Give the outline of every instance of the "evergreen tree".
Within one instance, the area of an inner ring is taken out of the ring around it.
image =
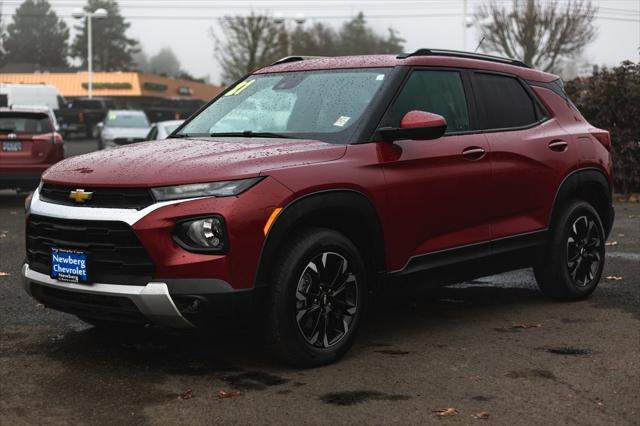
[[[116,71],[129,70],[135,68],[135,61],[133,56],[138,50],[138,42],[126,36],[126,32],[130,25],[121,14],[118,3],[114,0],[89,0],[84,8],[85,12],[94,11],[103,7],[109,15],[104,19],[93,19],[92,24],[93,50],[93,65],[95,71]],[[83,66],[87,66],[87,25],[86,20],[79,25],[75,27],[78,33],[71,47],[71,56],[81,58]]]
[[[6,37],[4,41],[4,63],[30,63],[35,64],[40,68],[67,66],[67,61],[69,30],[64,22],[55,14],[47,0],[25,0],[16,10],[12,17],[12,21],[7,27]]]

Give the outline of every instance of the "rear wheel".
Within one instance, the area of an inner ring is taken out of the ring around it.
[[[365,268],[357,249],[345,236],[332,230],[316,228],[303,231],[286,246],[277,262],[270,289],[268,310],[267,336],[272,350],[277,357],[293,365],[309,367],[326,364],[337,360],[345,354],[353,343],[363,313],[365,297]]]
[[[534,268],[535,277],[540,288],[545,294],[553,298],[565,301],[581,300],[589,296],[597,286],[603,270],[605,257],[604,234],[604,229],[599,215],[591,205],[582,201],[569,202],[560,213],[551,229],[551,236],[549,244],[541,260]]]

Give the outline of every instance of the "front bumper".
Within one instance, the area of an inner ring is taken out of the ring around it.
[[[168,285],[163,282],[150,282],[144,286],[96,283],[88,285],[62,282],[51,278],[47,275],[31,270],[26,263],[22,268],[23,286],[27,292],[46,306],[59,310],[90,318],[108,319],[111,314],[118,320],[132,320],[129,322],[138,322],[136,312],[120,302],[128,299],[135,307],[142,318],[154,323],[175,328],[190,328],[195,326],[181,314],[169,293]],[[97,297],[78,297],[77,294]],[[33,285],[38,286],[38,291],[33,291]],[[54,291],[42,291],[41,287]]]

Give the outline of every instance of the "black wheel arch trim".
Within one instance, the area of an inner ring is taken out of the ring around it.
[[[278,215],[268,232],[259,255],[258,264],[254,278],[254,288],[263,287],[268,284],[268,273],[270,265],[278,254],[278,248],[290,235],[290,231],[310,217],[332,209],[346,209],[358,215],[363,220],[373,244],[370,247],[373,265],[376,274],[381,275],[386,272],[385,242],[381,220],[373,203],[365,194],[357,190],[344,188],[345,189],[331,189],[305,194],[289,202]]]
[[[612,205],[612,189],[604,172],[600,169],[593,167],[576,169],[565,176],[558,188],[555,195],[548,221],[550,228],[554,219],[562,207],[563,203],[569,199],[575,194],[588,188],[598,188],[598,193],[594,195],[602,198],[606,205],[602,206],[594,206],[601,216],[602,223],[605,228],[605,234],[607,238],[613,226],[614,212]]]

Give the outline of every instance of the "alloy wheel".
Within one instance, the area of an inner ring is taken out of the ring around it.
[[[296,292],[296,320],[300,333],[309,344],[317,348],[326,349],[336,345],[347,335],[358,311],[358,286],[357,279],[346,258],[336,252],[324,252],[311,259],[305,267],[298,281]]]
[[[602,261],[602,255],[601,255],[603,240],[600,234],[599,228],[594,219],[584,215],[577,218],[572,224],[567,242],[567,267],[571,278],[578,287],[587,287],[593,282]]]

